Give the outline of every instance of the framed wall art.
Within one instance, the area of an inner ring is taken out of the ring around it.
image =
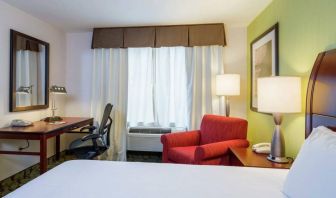
[[[270,28],[262,34],[252,41],[250,48],[251,48],[251,96],[250,107],[252,111],[258,111],[257,106],[258,102],[257,87],[257,79],[261,77],[275,76],[279,74],[278,57],[278,24],[276,24]]]

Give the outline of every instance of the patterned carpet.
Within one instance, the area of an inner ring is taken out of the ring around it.
[[[39,176],[39,164],[37,164],[24,170],[2,181],[0,181],[0,197],[2,197],[28,182],[33,179]],[[127,154],[127,161],[136,162],[154,162],[158,163],[161,162],[161,153],[138,152],[129,151]],[[51,169],[64,162],[70,160],[76,159],[76,157],[72,155],[66,155],[64,151],[61,155],[60,160],[55,160],[54,156],[48,159],[48,169]]]

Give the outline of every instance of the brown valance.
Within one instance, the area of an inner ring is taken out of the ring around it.
[[[224,46],[226,45],[225,37],[224,24],[203,24],[201,25],[187,25],[165,26],[136,27],[101,28],[95,28],[93,32],[92,48],[117,48],[140,47],[157,47],[180,46],[190,47],[197,46],[219,45]]]
[[[156,27],[156,47],[160,47],[179,46],[185,46],[185,47],[189,46],[188,41],[188,26],[163,26],[159,27]]]
[[[124,28],[124,46],[125,48],[132,47],[155,47],[155,27],[135,27],[133,28]]]
[[[189,26],[189,45],[192,46],[216,45],[220,45],[225,46],[226,44],[225,37],[224,28],[223,24],[222,26],[217,24],[207,24],[203,25],[195,25]]]
[[[124,46],[123,39],[124,35],[123,30],[123,28],[98,28],[94,29],[92,44],[92,48],[121,48]]]
[[[20,36],[18,36],[16,42],[16,50],[26,50],[38,52],[40,51],[39,48],[39,44],[36,42],[32,40],[29,40]]]

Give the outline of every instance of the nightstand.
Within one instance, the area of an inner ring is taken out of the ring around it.
[[[285,164],[281,164],[272,162],[268,160],[267,159],[268,154],[258,154],[253,151],[250,147],[248,148],[234,147],[230,147],[229,150],[230,161],[230,165],[235,166],[255,167],[264,168],[273,168],[288,169],[292,166],[292,161],[289,162],[291,163]]]

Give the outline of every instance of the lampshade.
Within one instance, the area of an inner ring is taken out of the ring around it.
[[[53,85],[50,89],[50,93],[57,94],[66,94],[67,93],[66,88],[61,86]]]
[[[293,77],[278,76],[274,77],[270,77],[258,78],[258,92],[257,90],[258,96],[258,112],[275,113],[296,113],[301,112],[301,79],[298,77]]]
[[[222,75],[217,75],[216,78],[216,95],[221,96],[229,96],[240,95],[240,75],[236,74],[224,74]]]

